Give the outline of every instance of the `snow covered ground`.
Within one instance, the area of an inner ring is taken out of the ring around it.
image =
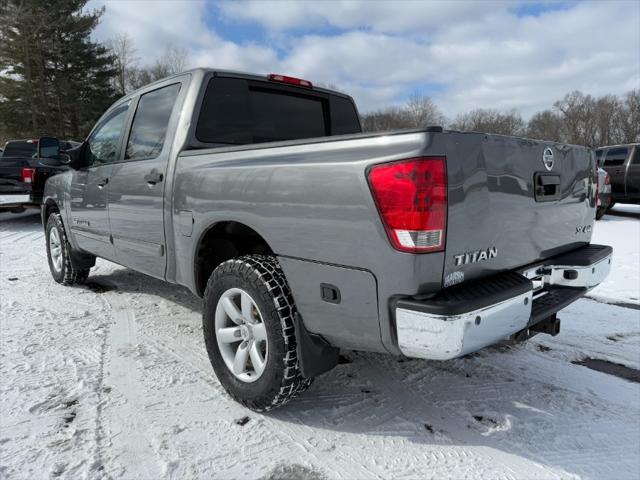
[[[405,478],[505,479],[526,478],[640,478],[640,384],[571,363],[589,356],[640,369],[640,208],[622,206],[595,225],[594,242],[613,244],[615,251],[614,270],[608,281],[562,313],[562,332],[558,337],[538,336],[525,344],[495,347],[459,360],[431,362],[380,355],[345,352],[344,363],[320,378],[300,399],[273,413],[262,415],[245,410],[226,396],[212,372],[201,338],[201,301],[182,288],[169,285],[105,261],[99,261],[87,287],[69,288],[54,283],[49,274],[38,215],[0,215],[0,478],[128,478],[300,478],[304,479]]]

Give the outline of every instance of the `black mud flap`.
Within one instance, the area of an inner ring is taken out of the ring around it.
[[[295,333],[297,348],[297,356],[299,361],[302,374],[305,378],[313,378],[334,368],[338,363],[339,349],[330,345],[325,339],[318,335],[308,332],[305,327],[300,315],[297,312],[294,316]]]
[[[96,258],[95,256],[76,251],[70,249],[70,259],[72,266],[76,269],[85,269],[94,267],[96,262]]]

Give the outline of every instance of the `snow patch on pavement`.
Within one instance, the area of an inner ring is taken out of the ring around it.
[[[21,479],[58,478],[264,478],[268,479],[451,478],[637,479],[640,468],[640,385],[571,362],[594,357],[640,369],[640,311],[582,299],[560,313],[562,332],[558,337],[539,335],[524,344],[496,346],[454,361],[433,362],[345,351],[339,367],[317,379],[308,392],[284,408],[265,415],[250,412],[229,399],[215,377],[205,351],[201,327],[201,301],[187,291],[99,259],[91,277],[92,287],[62,287],[51,280],[46,261],[42,229],[37,215],[0,215],[0,477]],[[611,281],[591,293],[612,300],[637,301],[638,268],[623,269],[625,253],[638,256],[638,218],[606,216],[596,227],[593,242],[613,244],[616,253]]]
[[[640,205],[624,205],[616,204],[613,209],[600,220],[595,222],[594,232],[592,238],[592,243],[614,246],[612,270],[607,279],[589,293],[590,297],[607,302],[626,302],[640,306]]]

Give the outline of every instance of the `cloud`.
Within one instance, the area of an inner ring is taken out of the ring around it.
[[[329,1],[320,2],[248,1],[208,4],[202,1],[171,2],[107,1],[105,15],[96,35],[101,40],[125,31],[133,38],[142,62],[150,62],[168,46],[178,46],[189,51],[189,66],[208,66],[261,73],[280,72],[307,78],[315,82],[334,85],[353,96],[362,111],[368,111],[403,102],[414,90],[430,94],[448,117],[473,108],[519,109],[526,117],[546,107],[574,88],[596,95],[610,93],[621,94],[640,85],[640,3],[631,1],[587,2],[437,2],[409,1],[399,2]],[[101,0],[92,0],[89,6],[100,7]]]
[[[395,34],[399,33],[420,32],[445,26],[451,22],[457,22],[475,18],[495,10],[506,10],[512,3],[506,0],[486,0],[481,2],[474,0],[443,1],[405,0],[401,2],[360,0],[352,1],[340,1],[296,2],[285,0],[266,1],[262,0],[250,0],[246,1],[226,2],[220,3],[220,10],[229,19],[237,21],[251,21],[263,25],[272,30],[302,30],[329,25],[343,29],[366,28],[379,32]]]

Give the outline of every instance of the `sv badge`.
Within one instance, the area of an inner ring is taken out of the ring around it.
[[[591,233],[592,227],[591,225],[584,225],[580,226],[577,226],[576,229],[575,234],[578,235]]]

